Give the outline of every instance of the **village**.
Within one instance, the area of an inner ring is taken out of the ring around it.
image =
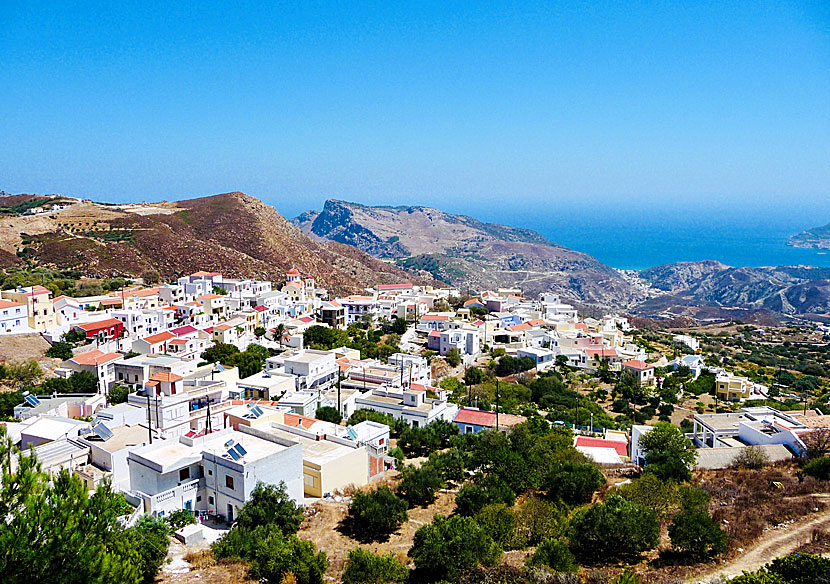
[[[768,465],[808,456],[817,436],[830,431],[830,418],[816,408],[775,401],[781,390],[713,362],[701,350],[701,335],[673,334],[656,339],[638,332],[625,316],[584,317],[553,292],[526,299],[520,289],[485,290],[471,296],[455,289],[405,283],[377,286],[340,298],[317,286],[314,277],[291,268],[280,285],[201,271],[158,286],[142,286],[139,280],[98,296],[57,296],[40,284],[4,290],[0,302],[0,337],[40,335],[60,361],[41,386],[16,386],[20,402],[9,406],[10,421],[0,422],[13,446],[33,454],[50,478],[65,470],[78,476],[90,492],[106,482],[130,504],[121,522],[128,528],[147,515],[162,519],[186,514],[193,519],[175,531],[182,546],[200,548],[217,540],[233,525],[259,485],[283,485],[287,499],[310,510],[317,504],[346,505],[354,493],[374,483],[385,484],[449,446],[448,436],[504,431],[542,419],[546,428],[565,430],[573,448],[613,481],[648,466],[648,452],[640,441],[661,424],[675,424],[695,448],[692,471],[726,470],[754,457]],[[428,432],[444,435],[435,445],[419,445]],[[548,394],[522,399],[520,391],[538,391]]]

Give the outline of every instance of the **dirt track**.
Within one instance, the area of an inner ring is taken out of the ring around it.
[[[773,559],[791,553],[801,545],[810,541],[813,530],[830,528],[830,512],[825,511],[809,517],[804,521],[783,526],[767,531],[751,548],[735,558],[716,568],[689,579],[688,582],[696,583],[701,581],[706,582],[717,577],[733,577],[738,576],[745,571],[755,571]],[[830,497],[824,494],[824,498]]]

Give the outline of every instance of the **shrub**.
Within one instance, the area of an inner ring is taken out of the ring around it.
[[[790,584],[778,575],[771,573],[763,569],[753,572],[744,572],[741,576],[728,580],[727,584]]]
[[[396,494],[407,502],[410,507],[430,505],[435,499],[435,491],[443,486],[441,478],[437,471],[432,467],[428,465],[422,465],[421,467],[407,466],[401,469],[401,479],[398,485]]]
[[[184,509],[180,509],[171,513],[167,516],[164,519],[167,524],[172,531],[175,531],[187,525],[193,524],[197,523],[192,513]]]
[[[134,527],[129,530],[137,535],[137,549],[140,559],[138,564],[143,582],[153,582],[166,556],[169,543],[168,529],[163,520],[149,515],[143,515],[138,521]]]
[[[515,534],[515,542],[517,546],[522,547],[526,545],[538,545],[541,541],[566,535],[568,522],[568,515],[566,510],[556,503],[536,497],[532,497],[523,502],[516,515],[517,524]]]
[[[650,431],[640,438],[640,448],[644,453],[647,472],[652,472],[659,478],[663,480],[679,480],[688,481],[691,477],[691,469],[694,465],[696,458],[696,450],[690,440],[676,427],[664,422],[660,422]]]
[[[602,486],[605,482],[603,475],[594,464],[587,462],[577,463],[570,462],[556,465],[551,471],[547,480],[547,489],[549,496],[560,499],[566,503],[573,505],[589,502],[594,492]]]
[[[604,504],[600,503],[578,512],[571,521],[571,547],[579,556],[594,558],[603,557],[610,558],[635,555],[655,547],[659,540],[659,526],[656,514],[649,509],[615,495],[609,498]]]
[[[446,451],[432,453],[429,458],[428,464],[437,471],[444,481],[461,482],[464,478],[464,473],[465,467],[463,454],[457,447]]]
[[[732,467],[738,469],[742,468],[752,470],[758,470],[769,464],[769,458],[758,446],[752,445],[743,448],[733,460],[731,464]]]
[[[826,456],[817,458],[807,463],[803,468],[804,473],[819,480],[830,480],[830,457]]]
[[[321,420],[330,422],[335,424],[339,424],[342,420],[342,416],[338,410],[334,407],[330,406],[324,406],[317,408],[315,414],[315,418]]]
[[[573,573],[577,571],[577,566],[573,555],[565,543],[558,539],[545,539],[537,548],[533,555],[528,559],[527,564],[530,567],[541,565],[545,565],[557,572],[562,572]]]
[[[368,493],[358,491],[351,500],[347,518],[347,522],[352,533],[363,539],[376,541],[386,537],[397,529],[407,518],[407,511],[408,505],[406,501],[396,496],[388,486],[382,486]]]
[[[511,506],[515,500],[515,493],[508,487],[496,479],[487,480],[485,486],[475,483],[463,485],[456,495],[456,499],[457,513],[464,516],[474,516],[486,505],[494,503],[504,503]]]
[[[350,550],[342,577],[343,584],[372,584],[403,583],[408,577],[409,571],[393,554],[379,555],[358,547]]]
[[[295,534],[303,520],[303,508],[299,506],[288,496],[284,483],[278,485],[271,485],[259,482],[251,493],[249,500],[239,511],[236,522],[236,528],[252,530],[259,526],[274,525],[282,532],[288,534]]]
[[[830,582],[830,559],[818,555],[794,553],[783,557],[775,559],[765,566],[768,571],[779,576],[789,584],[811,584],[819,582]]]
[[[461,362],[461,355],[460,351],[456,347],[452,347],[445,353],[445,358],[448,364],[452,367],[457,367]]]
[[[727,541],[727,536],[718,523],[705,511],[687,510],[677,514],[668,530],[672,545],[676,551],[696,557],[707,557],[717,555],[726,551]]]
[[[45,352],[45,356],[57,358],[64,360],[71,359],[73,356],[72,346],[66,342],[56,342]]]
[[[476,521],[487,534],[498,544],[503,548],[509,546],[512,540],[516,526],[516,517],[511,508],[502,503],[496,503],[487,505],[481,509],[475,517]]]
[[[285,535],[274,525],[256,529],[256,537],[253,551],[250,557],[252,575],[263,580],[268,584],[280,584],[287,574],[293,574],[297,584],[323,584],[323,576],[328,566],[327,558],[325,552],[317,552],[313,542],[301,540],[294,535]]]
[[[109,404],[113,405],[127,402],[129,394],[129,388],[125,386],[119,384],[115,384],[109,388],[108,392],[108,396]]]
[[[454,581],[462,573],[473,569],[481,565],[493,566],[503,554],[499,547],[472,518],[459,516],[445,517],[439,514],[434,517],[432,523],[421,527],[415,532],[413,545],[409,552],[414,561],[417,570],[434,581],[443,579]]]

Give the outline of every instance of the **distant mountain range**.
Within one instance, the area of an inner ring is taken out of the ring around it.
[[[167,279],[199,269],[220,271],[230,276],[259,277],[279,281],[291,266],[315,275],[320,283],[336,293],[355,292],[375,283],[412,282],[445,282],[466,291],[519,286],[528,296],[551,290],[582,307],[593,306],[657,318],[691,317],[698,319],[738,318],[757,321],[796,315],[816,315],[830,319],[830,268],[798,267],[749,268],[728,266],[714,261],[670,263],[638,272],[614,270],[587,254],[555,244],[534,231],[484,222],[423,206],[373,207],[333,200],[327,201],[321,211],[307,211],[290,222],[269,205],[247,195],[236,192],[182,201],[119,205],[69,199],[69,208],[54,210],[51,205],[68,199],[30,195],[0,196],[0,268],[26,265],[78,269],[92,276],[136,275],[153,266]]]

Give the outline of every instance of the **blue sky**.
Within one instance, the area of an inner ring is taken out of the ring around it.
[[[189,3],[41,3],[8,1],[0,3],[0,188],[13,192],[60,193],[109,201],[172,200],[239,189],[274,204],[285,216],[320,206],[329,196],[373,204],[425,204],[497,219],[530,217],[553,208],[639,209],[656,214],[694,207],[727,211],[797,209],[807,217],[819,210],[815,224],[830,221],[830,2],[752,2],[416,3],[405,7],[398,3]]]

